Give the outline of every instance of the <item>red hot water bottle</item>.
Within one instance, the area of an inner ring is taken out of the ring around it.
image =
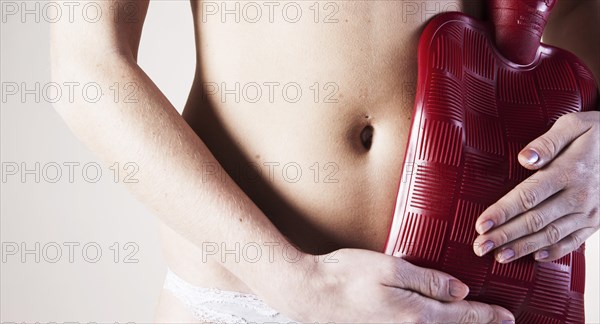
[[[480,258],[473,253],[472,245],[476,236],[475,221],[484,210],[533,173],[519,165],[517,155],[524,146],[547,131],[560,116],[572,112],[592,110],[596,107],[598,91],[591,72],[577,57],[567,51],[540,43],[540,39],[554,0],[489,0],[489,7],[493,24],[484,23],[460,13],[446,13],[436,16],[424,29],[418,48],[419,72],[413,119],[395,211],[385,252],[424,267],[439,269],[456,277],[471,287],[467,299],[503,306],[515,314],[517,323],[583,323],[585,274],[584,246],[554,262],[538,263],[530,255],[504,265],[496,262],[492,253]]]

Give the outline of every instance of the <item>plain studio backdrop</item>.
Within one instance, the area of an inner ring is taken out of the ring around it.
[[[157,218],[113,179],[113,171],[104,165],[98,182],[93,182],[99,159],[74,137],[43,95],[38,100],[30,93],[22,100],[21,91],[35,88],[37,82],[42,90],[49,82],[49,24],[42,15],[37,23],[33,13],[22,19],[20,14],[6,15],[9,3],[22,7],[22,1],[0,1],[2,5],[1,40],[1,80],[2,84],[1,133],[1,159],[4,168],[1,186],[1,237],[3,252],[1,267],[1,297],[0,322],[62,322],[67,321],[92,322],[151,322],[166,269],[157,238]],[[195,55],[192,15],[188,1],[160,1],[152,0],[146,20],[139,55],[139,64],[180,112],[183,108],[193,79]],[[600,323],[600,281],[600,240],[597,232],[587,243],[586,320],[590,323]],[[42,176],[38,184],[35,180],[35,171],[22,182],[20,174],[9,176],[13,167],[35,169],[37,162]],[[57,165],[62,169],[62,178],[54,184],[46,180],[55,176]],[[75,172],[71,184],[68,174],[70,164]],[[34,8],[34,1],[27,1],[28,8]],[[82,176],[82,169],[87,170],[88,180]],[[9,96],[16,89],[21,92]]]

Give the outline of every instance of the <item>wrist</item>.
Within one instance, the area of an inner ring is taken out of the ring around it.
[[[319,260],[318,256],[312,255],[304,252],[288,243],[273,245],[270,257],[270,259],[265,258],[264,262],[250,270],[252,274],[250,280],[247,284],[253,292],[272,307],[293,318],[305,318],[303,312],[298,306],[302,305],[301,301],[306,300],[306,294],[314,290],[316,285]]]
[[[306,281],[316,269],[317,263],[313,255],[306,253],[289,243],[272,243],[269,245],[270,251],[269,255],[264,257],[262,264],[258,264],[254,273],[254,283],[250,284],[257,287],[251,287],[256,294],[265,298],[270,297],[279,298],[283,298],[291,293],[295,293]]]

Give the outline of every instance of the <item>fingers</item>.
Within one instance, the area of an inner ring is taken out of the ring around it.
[[[548,226],[547,230],[552,228],[549,224],[560,218],[573,212],[575,207],[569,201],[568,196],[562,192],[549,198],[534,208],[527,211],[514,218],[510,221],[495,228],[476,238],[473,244],[474,251],[478,256],[482,256],[495,248],[502,246],[506,244],[513,245],[517,240],[522,238],[529,243],[540,242],[535,240],[540,238],[549,240],[555,238],[554,232],[548,233],[539,231]],[[537,250],[537,249],[524,253],[517,252],[514,259]],[[571,232],[577,230],[574,222],[567,224],[569,228],[572,228]],[[532,247],[530,243],[525,249],[526,251]],[[552,241],[550,244],[557,243]],[[508,260],[499,261],[499,262],[508,261]],[[539,247],[544,245],[538,244]]]
[[[477,238],[474,244],[476,254],[481,256],[496,247],[500,247],[496,252],[495,259],[501,263],[507,263],[537,251],[535,258],[540,261],[551,256],[553,261],[576,249],[600,227],[600,220],[598,216],[598,209],[594,209],[589,214],[566,212],[568,203],[564,203],[560,197],[556,197],[543,203],[541,209],[547,209],[542,212],[534,210],[524,214],[503,226]],[[540,228],[518,239],[506,241],[506,237],[513,237],[525,232],[523,223],[531,215],[536,215],[543,219],[535,222]],[[553,216],[543,216],[553,211],[557,214]]]
[[[542,167],[552,160],[567,146],[574,140],[580,136],[592,127],[591,123],[585,121],[583,117],[584,113],[565,114],[557,120],[550,130],[530,143],[519,153],[518,158],[519,162],[526,168],[532,170],[536,170]]]
[[[459,301],[452,303],[438,303],[437,307],[431,307],[426,319],[424,322],[463,323],[499,323],[506,324],[510,323],[514,324],[515,319],[513,314],[507,310],[499,306],[493,305],[488,305],[483,303],[468,301]]]
[[[457,279],[445,273],[439,271],[416,266],[402,259],[398,258],[396,269],[396,287],[410,290],[419,293],[418,297],[422,302],[423,309],[419,310],[415,322],[433,322],[482,323],[514,323],[515,318],[512,313],[502,307],[476,302],[462,300],[468,293],[468,287]]]
[[[465,298],[468,294],[469,290],[468,286],[452,276],[440,271],[418,267],[400,258],[396,258],[395,274],[392,282],[383,283],[387,285],[399,288],[411,290],[427,297],[442,301],[456,301]]]
[[[544,169],[537,172],[526,180],[522,182],[495,203],[487,208],[479,217],[476,222],[476,229],[479,234],[483,234],[491,229],[502,225],[516,216],[533,208],[557,192],[565,187],[567,180],[562,174],[560,169],[548,170]]]
[[[548,247],[540,249],[534,256],[537,261],[543,262],[547,262],[556,260],[577,249],[592,235],[596,232],[597,228],[584,228],[574,232],[558,242],[558,243]]]
[[[579,214],[572,214],[561,218],[551,223],[543,229],[538,232],[505,245],[496,252],[496,260],[501,263],[506,263],[537,251],[543,248],[555,245],[568,236],[575,233],[578,229],[586,228],[588,224],[583,223],[584,218]],[[579,248],[580,243],[574,248]]]

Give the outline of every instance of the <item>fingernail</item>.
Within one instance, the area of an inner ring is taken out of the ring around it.
[[[539,155],[535,151],[531,149],[526,149],[522,154],[525,158],[526,159],[528,164],[535,164],[539,159]]]
[[[479,234],[483,234],[488,231],[488,230],[494,226],[494,222],[490,220],[486,220],[486,221],[482,223],[479,225],[477,230]]]
[[[483,256],[484,255],[488,252],[494,248],[494,244],[492,241],[488,240],[486,241],[480,245],[480,252],[479,256]]]
[[[543,250],[537,253],[535,257],[536,260],[541,260],[546,259],[549,255],[549,253],[547,251]]]
[[[454,279],[450,279],[449,282],[449,291],[450,295],[454,297],[463,298],[468,294],[469,290],[467,286],[463,284],[459,281]]]
[[[502,250],[498,255],[498,262],[503,263],[514,257],[515,253],[512,249],[507,248],[507,249]]]
[[[515,321],[513,320],[502,320],[501,324],[515,324]]]

